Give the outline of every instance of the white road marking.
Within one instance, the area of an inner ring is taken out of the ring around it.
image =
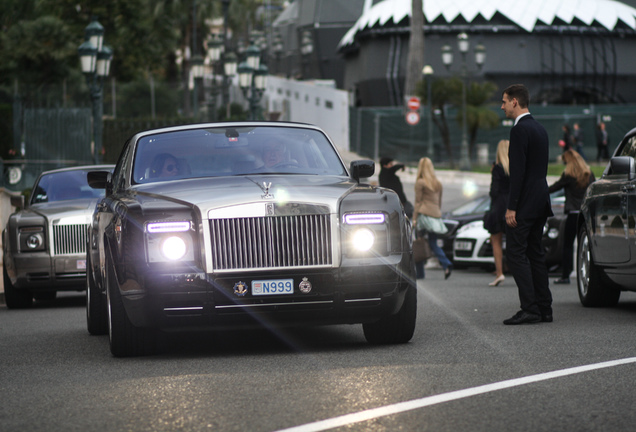
[[[429,406],[513,387],[529,384],[575,374],[632,363],[636,363],[636,357],[604,362],[523,377],[475,387],[441,394],[372,409],[315,422],[280,430],[275,432],[317,432],[348,425],[381,417],[400,413]]]

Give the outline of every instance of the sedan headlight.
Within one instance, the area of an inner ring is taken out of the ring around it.
[[[354,231],[352,235],[352,244],[355,249],[362,252],[365,252],[369,250],[373,247],[375,240],[375,236],[371,230],[367,228],[359,228]]]
[[[20,251],[25,252],[32,252],[45,250],[45,244],[44,227],[23,227],[19,229],[19,233]]]
[[[388,244],[388,227],[386,214],[379,212],[349,213],[344,214],[343,219],[346,236],[346,255],[353,256],[363,256],[371,254],[378,256],[385,256],[389,253]]]
[[[194,261],[193,232],[190,221],[167,221],[165,222],[151,222],[146,225],[146,233],[148,257],[148,262],[161,262]]]

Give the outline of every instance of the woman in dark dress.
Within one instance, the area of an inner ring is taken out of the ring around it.
[[[505,280],[503,272],[503,235],[505,231],[505,216],[510,185],[509,166],[508,152],[509,148],[509,140],[502,140],[498,143],[495,163],[493,164],[490,191],[491,203],[490,210],[486,215],[484,219],[484,227],[491,235],[490,239],[493,250],[493,254],[495,261],[496,277],[494,281],[488,284],[491,286],[497,286]]]
[[[595,177],[590,168],[580,154],[570,149],[563,153],[563,161],[566,165],[565,169],[558,181],[549,187],[549,193],[551,193],[564,188],[565,195],[565,202],[564,211],[567,216],[564,231],[564,238],[562,251],[563,255],[562,262],[562,277],[554,281],[555,284],[570,284],[569,276],[573,269],[573,244],[576,236],[577,220],[579,211],[587,188],[591,183],[595,181]]]

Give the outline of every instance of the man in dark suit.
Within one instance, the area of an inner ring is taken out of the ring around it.
[[[510,190],[506,214],[506,255],[509,267],[517,284],[521,306],[521,310],[512,317],[503,321],[507,325],[528,324],[542,322],[552,322],[552,302],[544,251],[541,243],[543,228],[548,217],[553,215],[551,207],[546,178],[549,155],[549,142],[546,130],[529,114],[529,92],[524,85],[516,84],[504,89],[501,108],[505,113],[507,118],[515,120],[510,133],[509,159],[510,165]]]

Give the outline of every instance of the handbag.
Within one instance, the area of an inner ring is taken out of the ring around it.
[[[443,222],[441,218],[437,218],[421,214],[419,214],[417,218],[417,224],[418,230],[425,230],[425,231],[437,234],[445,234],[448,232],[448,228],[446,226]]]
[[[425,261],[433,255],[430,246],[426,237],[418,237],[413,240],[413,246],[412,244],[414,262],[418,263]]]

